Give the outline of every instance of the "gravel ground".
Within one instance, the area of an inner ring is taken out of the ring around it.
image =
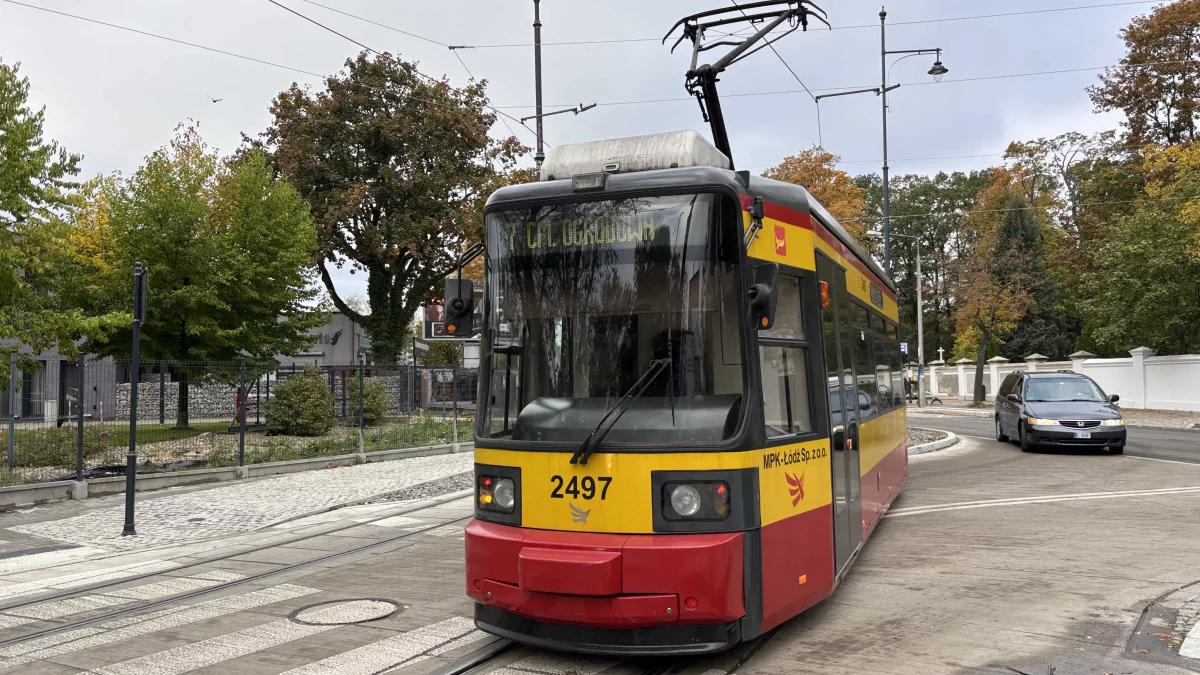
[[[910,427],[908,430],[908,439],[910,446],[924,444],[939,441],[949,436],[946,432],[940,431],[914,428]]]
[[[366,503],[371,504],[398,502],[435,497],[454,492],[472,488],[474,483],[473,471],[469,471],[403,489]]]

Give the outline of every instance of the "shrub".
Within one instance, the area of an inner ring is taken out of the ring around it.
[[[320,436],[332,429],[336,423],[332,410],[334,401],[325,379],[316,367],[308,367],[300,374],[294,375],[279,383],[272,399],[265,406],[267,424],[281,429],[289,435],[308,436]]]
[[[376,379],[366,380],[363,386],[363,413],[364,423],[368,425],[375,425],[382,421],[387,415],[389,404],[389,398],[383,383]],[[357,419],[359,402],[359,375],[352,380],[348,382],[346,386],[351,387],[350,395],[352,407],[350,413],[352,419]]]
[[[14,445],[14,466],[22,468],[51,467],[72,467],[76,465],[77,445],[76,428],[69,427],[37,429],[16,433]],[[85,457],[101,454],[110,450],[114,443],[119,444],[127,440],[127,437],[115,438],[109,429],[85,426],[83,449]],[[0,434],[0,448],[7,449],[7,432],[3,430]],[[3,450],[0,450],[0,461],[3,461]]]

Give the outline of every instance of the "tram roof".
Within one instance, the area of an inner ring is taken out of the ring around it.
[[[743,183],[744,171],[741,175],[731,170],[705,166],[687,167],[608,174],[603,191],[576,192],[570,178],[543,181],[504,187],[492,194],[486,205],[487,210],[501,210],[530,202],[590,199],[603,195],[630,192],[655,192],[702,191],[720,189],[752,197],[760,197],[765,201],[805,213],[809,213],[849,249],[895,294],[896,286],[875,261],[818,201],[802,186],[749,174],[748,185]]]

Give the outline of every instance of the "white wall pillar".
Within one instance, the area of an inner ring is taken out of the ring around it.
[[[940,360],[928,364],[928,379],[931,395],[936,396],[940,395],[938,376],[941,368],[945,366],[945,362]]]
[[[1072,370],[1077,373],[1083,373],[1084,363],[1087,359],[1096,358],[1096,355],[1086,351],[1081,350],[1069,355],[1072,363]]]
[[[1024,360],[1026,361],[1026,369],[1030,372],[1037,372],[1040,366],[1049,360],[1049,357],[1036,353],[1028,355]]]
[[[997,356],[988,360],[988,364],[990,377],[990,383],[987,390],[988,394],[994,396],[999,388],[1001,380],[999,370],[1000,366],[1009,362],[1007,358],[1001,356]]]
[[[971,359],[963,358],[956,362],[958,368],[959,390],[958,395],[963,398],[973,398],[973,383],[969,382],[966,370],[966,366],[975,364]]]
[[[1155,350],[1143,346],[1130,351],[1132,358],[1132,369],[1133,391],[1134,400],[1129,407],[1138,408],[1146,408],[1147,399],[1145,358],[1156,354]]]

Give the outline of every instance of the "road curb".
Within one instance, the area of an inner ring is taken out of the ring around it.
[[[948,434],[946,438],[929,443],[908,447],[908,453],[910,456],[930,453],[948,448],[958,443],[959,438],[956,434],[943,430],[919,427],[909,427],[915,429],[920,429],[926,431],[935,431]]]

